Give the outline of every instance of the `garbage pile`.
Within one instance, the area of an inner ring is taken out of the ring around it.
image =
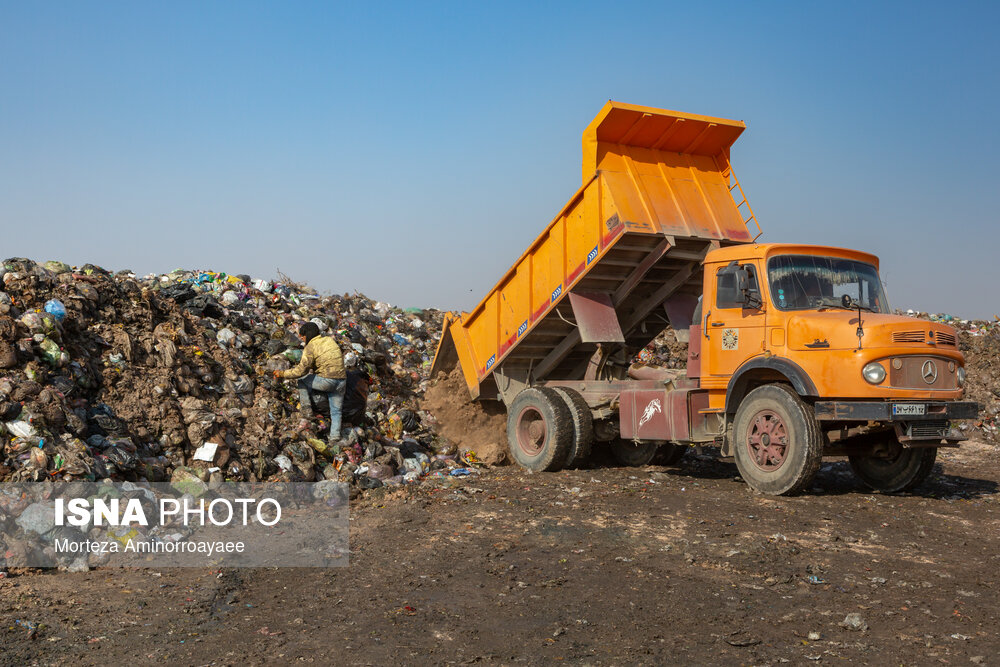
[[[990,443],[1000,443],[1000,317],[995,316],[993,320],[969,320],[946,314],[934,314],[909,310],[904,314],[921,319],[944,323],[958,330],[958,345],[966,359],[967,378],[964,398],[976,401],[984,407],[979,420],[959,423],[959,427],[972,435],[980,435]]]
[[[183,271],[140,277],[128,272],[111,273],[93,264],[74,268],[60,262],[37,263],[23,258],[10,258],[0,269],[0,481],[78,480],[165,481],[294,481],[339,480],[361,489],[416,481],[427,476],[468,475],[470,462],[431,429],[419,403],[440,332],[442,313],[436,310],[401,310],[360,295],[324,296],[287,279],[275,282],[210,271]],[[272,373],[297,363],[303,351],[295,326],[309,320],[340,343],[348,373],[341,442],[327,443],[325,419],[302,420],[294,381],[274,380]]]
[[[669,326],[659,334],[645,347],[636,354],[634,360],[638,364],[663,368],[678,369],[686,369],[688,346],[687,337],[682,333],[680,337],[673,328]]]

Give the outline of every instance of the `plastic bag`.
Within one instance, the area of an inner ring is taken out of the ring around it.
[[[171,299],[178,303],[183,303],[195,297],[196,294],[193,288],[188,284],[178,283],[179,284],[168,285],[160,290],[160,295],[165,298]]]
[[[44,310],[54,316],[58,322],[62,322],[66,316],[66,310],[64,305],[59,299],[51,299],[45,303]]]
[[[414,458],[405,458],[403,461],[403,468],[408,473],[415,473],[418,475],[422,474],[424,470],[421,462]]]
[[[7,422],[5,425],[8,431],[13,435],[17,437],[30,438],[36,435],[36,430],[32,424],[25,420],[15,420],[17,421]]]
[[[134,452],[130,452],[123,446],[117,444],[110,447],[105,451],[105,455],[119,470],[124,471],[133,470],[141,462]]]
[[[62,352],[58,344],[46,336],[40,344],[41,355],[44,360],[54,367],[59,365],[61,361]]]
[[[46,470],[48,465],[48,456],[41,447],[34,447],[30,449],[30,465],[39,470]]]
[[[223,346],[227,346],[238,337],[235,332],[228,328],[224,328],[218,332],[216,338],[219,344]]]
[[[308,438],[307,442],[319,455],[329,458],[336,454],[335,453],[330,445],[326,442],[317,438]]]
[[[44,325],[43,317],[38,312],[28,312],[23,314],[20,319],[23,324],[32,332],[38,331],[42,329]]]
[[[402,423],[403,430],[407,432],[413,432],[419,429],[420,423],[420,417],[410,409],[399,410],[398,414]]]
[[[374,489],[383,486],[382,481],[376,478],[369,477],[365,476],[358,477],[358,486],[363,489]]]

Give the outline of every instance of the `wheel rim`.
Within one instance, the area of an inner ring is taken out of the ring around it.
[[[788,432],[783,420],[776,412],[769,410],[762,410],[755,415],[748,429],[746,437],[746,447],[750,459],[758,469],[768,472],[775,471],[781,467],[786,459],[788,448]]]
[[[523,408],[518,416],[517,425],[517,446],[528,456],[536,456],[542,452],[547,436],[547,427],[543,416],[540,411],[532,406]]]

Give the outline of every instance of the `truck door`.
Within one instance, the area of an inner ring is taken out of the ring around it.
[[[737,274],[724,264],[716,265],[710,269],[714,278],[714,294],[709,304],[703,304],[704,312],[702,316],[703,334],[708,338],[702,342],[707,346],[708,354],[703,356],[703,378],[720,380],[723,387],[739,366],[752,357],[760,354],[764,351],[765,329],[765,316],[759,278],[759,269],[754,261],[739,263],[738,267],[746,270],[749,302],[739,288]]]

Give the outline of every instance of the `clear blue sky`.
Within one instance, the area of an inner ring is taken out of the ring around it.
[[[820,243],[862,248],[879,254],[892,306],[983,317],[1000,313],[1000,172],[1000,5],[994,2],[560,3],[106,2],[1,2],[0,10],[0,253],[160,273],[181,266],[273,277],[277,269],[331,293],[357,290],[401,305],[470,308],[579,187],[580,132],[608,99],[745,120],[749,128],[734,148],[732,160],[769,240]]]

